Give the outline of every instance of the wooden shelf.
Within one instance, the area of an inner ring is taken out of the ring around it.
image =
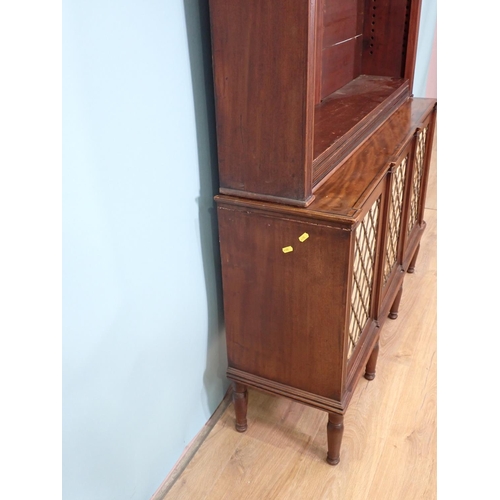
[[[377,128],[405,101],[410,97],[409,81],[399,78],[377,76],[361,75],[323,100],[315,109],[314,121],[313,172],[313,182],[315,186],[334,170],[337,165],[343,160],[355,149]]]

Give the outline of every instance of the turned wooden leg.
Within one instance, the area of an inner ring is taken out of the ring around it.
[[[236,422],[235,427],[238,432],[243,432],[247,430],[247,418],[248,394],[246,386],[236,382],[234,382],[233,385],[233,395],[232,395],[235,412]]]
[[[420,248],[420,243],[419,243],[411,260],[408,268],[407,273],[414,273],[415,269],[415,266],[418,255]]]
[[[390,319],[396,319],[398,316],[399,306],[400,304],[403,291],[403,287],[401,286],[396,296],[393,304],[390,310],[390,312],[388,316]]]
[[[340,460],[340,450],[343,432],[344,428],[343,421],[344,416],[339,414],[333,413],[329,413],[329,418],[327,426],[328,451],[327,458],[327,462],[331,465],[337,465]]]
[[[378,340],[373,348],[373,349],[366,366],[364,377],[368,380],[373,380],[375,377],[376,370],[376,366],[379,350],[379,342]]]

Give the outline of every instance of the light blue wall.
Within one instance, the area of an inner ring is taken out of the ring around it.
[[[426,97],[426,92],[427,80],[432,51],[433,43],[437,20],[437,0],[422,0],[421,14],[415,71],[414,80],[413,92],[416,97]]]
[[[217,184],[210,64],[207,11],[203,1],[193,0],[64,0],[63,7],[63,499],[68,500],[149,499],[196,433],[201,429],[222,399],[227,386],[224,372],[226,364],[219,276],[217,238],[212,198]]]

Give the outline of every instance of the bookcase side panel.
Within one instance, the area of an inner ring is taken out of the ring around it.
[[[229,366],[260,377],[340,402],[342,389],[345,330],[350,241],[350,232],[320,223],[309,223],[278,216],[269,216],[219,206],[218,211]]]
[[[297,0],[210,0],[211,19],[220,187],[241,193],[295,200],[307,200],[312,194],[311,177],[312,149],[308,135],[312,133],[312,110],[314,98],[312,90],[312,66],[314,62],[314,39],[311,31],[314,27],[314,3]]]

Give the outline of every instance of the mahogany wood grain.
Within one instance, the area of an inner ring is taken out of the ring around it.
[[[296,221],[278,214],[271,216],[252,210],[239,210],[226,204],[218,198],[218,210],[228,358],[229,366],[273,381],[340,401],[341,395],[343,361],[342,338],[332,332],[344,332],[345,326],[345,308],[348,278],[345,263],[348,259],[351,234],[338,226]],[[299,238],[304,235],[308,236],[302,243]]]
[[[315,191],[316,198],[307,210],[332,212],[348,216],[358,209],[366,200],[366,194],[370,193],[369,185],[377,184],[386,173],[389,166],[387,160],[393,160],[392,155],[396,154],[399,147],[405,144],[414,133],[420,122],[428,117],[431,113],[436,101],[432,99],[412,99],[403,105],[377,130],[377,134],[373,135],[337,170]]]
[[[219,169],[220,185],[225,188],[305,201],[311,194],[311,181],[312,141],[308,138],[312,133],[312,108],[314,104],[312,65],[314,57],[313,19],[307,2],[300,0],[210,0]]]

